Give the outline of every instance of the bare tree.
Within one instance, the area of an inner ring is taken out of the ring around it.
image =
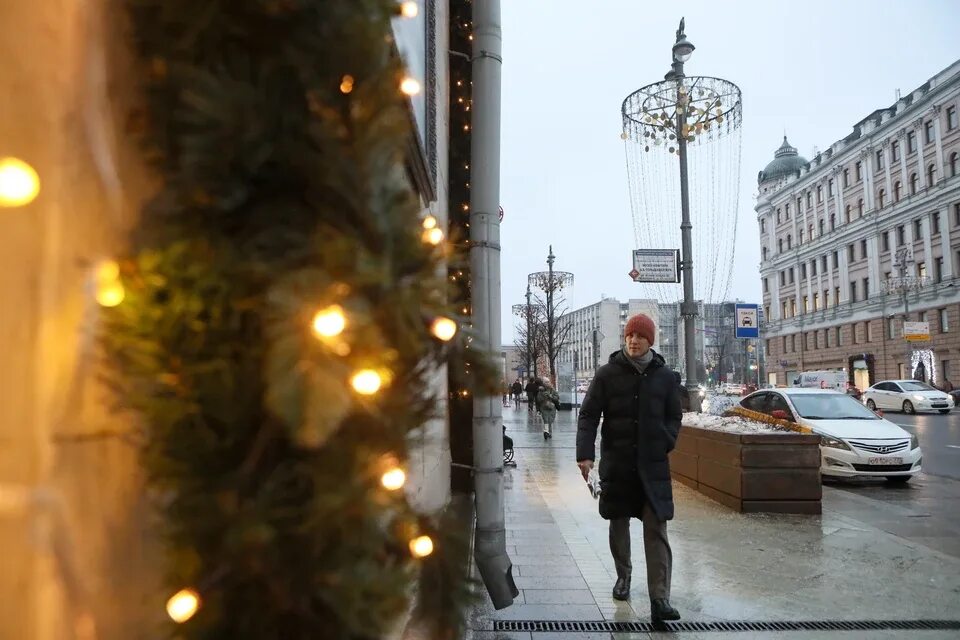
[[[527,377],[536,376],[537,364],[545,354],[546,340],[546,327],[544,307],[540,302],[534,303],[513,305],[512,309],[514,314],[520,317],[521,321],[517,324],[514,345],[526,357]]]
[[[556,362],[559,355],[563,350],[569,339],[571,324],[569,318],[563,317],[567,310],[563,293],[564,288],[572,286],[574,279],[573,273],[553,270],[553,266],[555,259],[551,245],[547,259],[548,271],[532,273],[528,275],[528,284],[535,287],[543,292],[543,297],[535,296],[536,300],[544,308],[546,329],[546,355],[548,359],[551,383],[556,386]]]

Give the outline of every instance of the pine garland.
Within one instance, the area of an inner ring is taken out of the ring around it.
[[[725,416],[733,415],[743,417],[748,419],[777,427],[781,429],[802,433],[814,433],[809,428],[789,420],[775,418],[767,414],[747,409],[741,406],[734,406],[724,413]]]
[[[160,189],[146,205],[119,270],[126,298],[105,314],[103,340],[111,365],[111,380],[123,408],[139,415],[145,434],[143,461],[164,522],[168,586],[194,588],[203,600],[200,611],[176,630],[184,639],[380,639],[407,609],[411,586],[420,579],[420,612],[437,637],[453,637],[467,591],[454,526],[414,513],[400,492],[380,486],[383,472],[406,461],[408,437],[439,411],[430,384],[437,366],[451,360],[470,367],[470,392],[493,392],[492,367],[466,348],[467,330],[446,344],[431,335],[430,324],[437,317],[457,318],[442,265],[444,249],[423,242],[417,202],[404,181],[403,166],[410,121],[399,87],[402,73],[389,35],[396,4],[390,0],[127,0],[147,107],[130,121],[142,124],[143,147],[160,177]],[[341,334],[321,340],[310,331],[315,312],[337,306],[348,323]],[[362,368],[378,372],[386,386],[365,397],[351,389],[350,377]],[[433,539],[437,551],[422,563],[412,557],[408,541],[424,533]]]

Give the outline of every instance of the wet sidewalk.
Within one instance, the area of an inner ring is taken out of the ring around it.
[[[824,486],[823,516],[738,514],[680,484],[674,483],[676,518],[668,525],[674,560],[671,600],[686,621],[960,620],[960,559],[892,534],[844,513],[850,499],[840,490]],[[519,410],[504,408],[504,423],[515,444],[517,467],[505,471],[507,545],[520,595],[512,606],[497,612],[487,600],[471,613],[467,637],[477,640],[601,640],[636,638],[959,638],[960,631],[907,631],[663,632],[646,633],[497,631],[497,621],[650,621],[643,560],[641,523],[631,521],[634,573],[630,602],[617,602],[611,595],[615,572],[607,541],[607,528],[575,464],[575,418],[573,412],[559,412],[553,440],[543,440],[540,420],[522,406]]]

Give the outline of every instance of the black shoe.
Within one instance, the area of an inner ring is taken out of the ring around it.
[[[651,618],[654,623],[666,621],[671,621],[680,620],[680,613],[673,607],[672,607],[667,599],[655,599],[651,601]]]
[[[630,587],[631,581],[629,577],[625,578],[618,578],[612,592],[613,599],[624,601],[629,599],[630,593]]]

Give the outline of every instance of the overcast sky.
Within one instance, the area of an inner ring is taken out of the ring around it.
[[[760,303],[758,228],[753,208],[757,174],[773,157],[785,130],[791,143],[808,159],[852,131],[853,124],[879,108],[894,104],[896,88],[907,94],[960,57],[960,0],[848,0],[685,2],[682,9],[646,0],[503,0],[502,168],[501,201],[506,213],[502,229],[502,343],[513,344],[515,320],[510,306],[524,301],[527,273],[545,269],[549,243],[557,257],[554,269],[574,272],[576,283],[568,302],[572,310],[597,302],[602,294],[625,300],[639,295],[638,286],[629,279],[634,238],[620,121],[620,105],[626,96],[642,86],[661,80],[669,69],[671,50],[680,17],[686,16],[686,36],[697,48],[685,69],[687,75],[719,76],[738,84],[743,93],[742,163],[737,245],[730,297]]]

